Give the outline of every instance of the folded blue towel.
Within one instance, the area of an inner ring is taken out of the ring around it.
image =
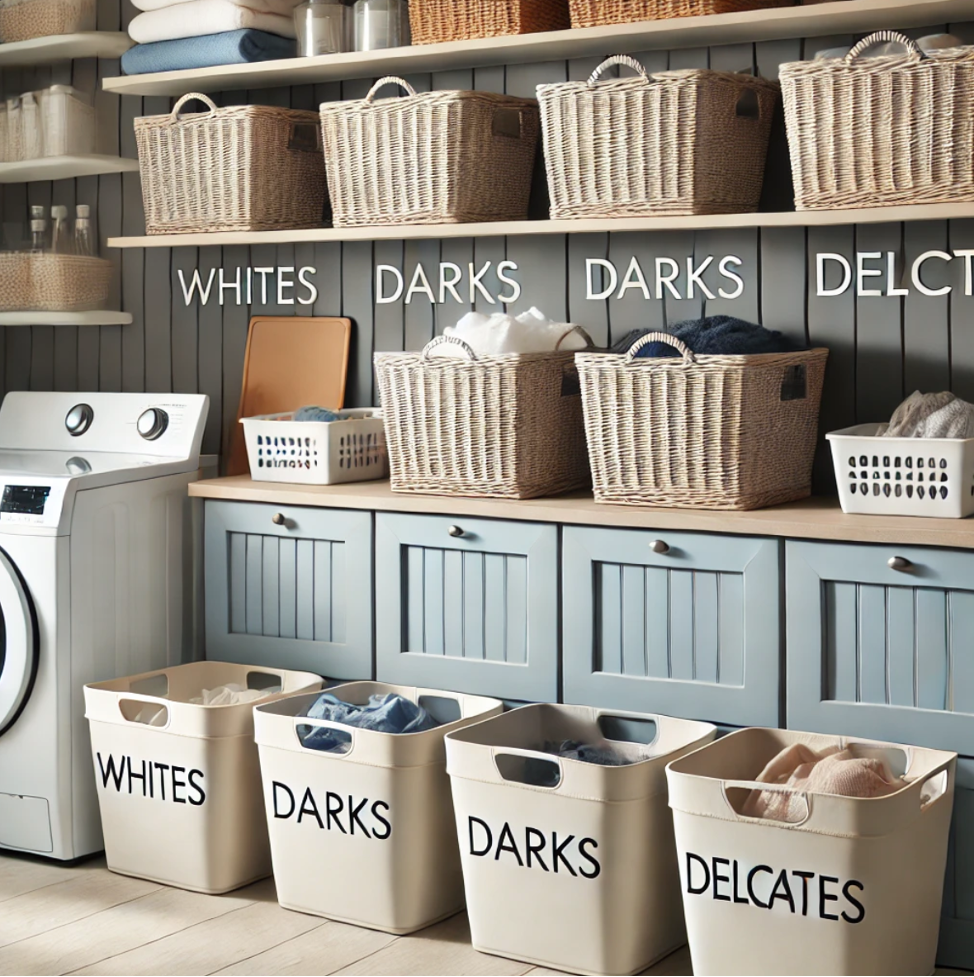
[[[262,31],[244,29],[229,32],[136,45],[122,55],[121,68],[124,74],[129,75],[248,63],[296,57],[296,41]]]
[[[304,714],[308,717],[327,720],[345,725],[384,733],[399,734],[423,732],[441,725],[423,707],[398,694],[372,695],[366,705],[357,705],[345,702],[328,692],[321,694]],[[304,747],[327,752],[346,752],[349,740],[337,731],[320,727],[299,727],[299,736]]]

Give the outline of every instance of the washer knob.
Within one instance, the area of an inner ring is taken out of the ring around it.
[[[92,469],[91,464],[84,458],[79,456],[75,456],[68,459],[66,463],[66,470],[73,475],[80,475],[90,473]]]
[[[150,408],[141,414],[137,423],[138,432],[145,440],[156,440],[164,433],[168,425],[169,420],[167,412],[160,408]]]
[[[67,430],[71,436],[79,436],[85,433],[89,428],[93,420],[94,414],[93,410],[90,405],[82,403],[75,406],[67,413],[65,420],[65,425]]]

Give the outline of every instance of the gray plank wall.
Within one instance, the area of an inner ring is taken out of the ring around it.
[[[454,301],[435,307],[420,296],[410,304],[374,304],[374,263],[411,269],[420,260],[433,272],[438,261],[517,261],[524,290],[515,312],[536,304],[552,317],[565,317],[585,325],[598,343],[610,342],[635,327],[662,326],[699,314],[732,313],[832,349],[822,416],[823,430],[885,418],[912,389],[950,389],[974,400],[974,301],[957,288],[949,297],[821,298],[808,293],[815,252],[895,251],[907,260],[926,249],[974,248],[974,220],[911,224],[570,236],[274,246],[158,249],[105,252],[118,266],[117,299],[135,317],[132,326],[7,328],[0,333],[0,389],[205,392],[213,401],[204,450],[224,450],[237,408],[249,313],[347,315],[355,322],[347,404],[370,405],[375,399],[371,352],[419,348],[469,308]],[[739,299],[646,301],[635,292],[599,303],[585,299],[584,257],[608,257],[624,272],[633,254],[649,269],[656,254],[680,257],[736,253],[744,262],[745,292]],[[315,306],[185,306],[176,271],[247,266],[316,266],[320,293]],[[2,187],[2,219],[7,242],[32,203],[90,203],[97,215],[100,237],[144,231],[138,175],[127,174]],[[648,53],[640,58],[649,69],[704,67],[731,70],[752,69],[774,78],[779,64],[854,38],[829,37]],[[600,58],[410,76],[417,90],[471,87],[531,96],[538,83],[587,77]],[[2,71],[5,96],[60,81],[94,92],[101,78],[118,73],[118,61],[79,60],[67,65]],[[169,98],[98,96],[107,151],[135,157],[133,118],[170,110]],[[322,101],[363,96],[372,82],[363,81],[230,93],[217,97],[219,104],[264,103],[312,109]],[[788,207],[791,181],[781,139],[771,150],[764,208]],[[134,14],[127,0],[98,0],[99,29],[123,29]],[[824,449],[817,466],[817,485],[827,491],[833,479]],[[543,180],[532,204],[536,217],[545,215]],[[948,25],[965,39],[974,41],[974,24]],[[939,262],[929,263],[926,284],[936,288]],[[961,267],[948,272],[955,287],[964,284]],[[908,32],[915,36],[946,28],[933,26]]]

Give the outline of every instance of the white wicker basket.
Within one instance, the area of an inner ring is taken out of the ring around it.
[[[964,518],[974,513],[974,439],[890,438],[876,437],[879,424],[863,424],[827,434],[831,447],[842,512],[853,513]]]
[[[323,485],[383,479],[389,474],[384,427],[381,411],[370,409],[348,409],[337,412],[342,419],[334,422],[299,422],[293,420],[293,412],[242,418],[252,478],[257,481],[268,481]]]

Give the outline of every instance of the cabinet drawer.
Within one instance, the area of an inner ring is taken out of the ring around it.
[[[206,605],[206,655],[210,659],[306,670],[332,678],[363,679],[372,678],[372,515],[365,512],[207,500],[205,508],[204,560]]]
[[[780,720],[780,661],[781,545],[777,540],[647,531],[565,527],[563,539],[564,675],[566,701],[603,707],[655,712],[734,725],[778,725]]]
[[[911,547],[795,542],[787,542],[787,715],[790,728],[856,735],[974,754],[974,553]],[[903,561],[899,570],[889,567],[889,560]]]
[[[558,571],[558,530],[552,525],[475,519],[377,513],[376,518],[376,671],[378,680],[531,701],[555,701],[557,697]]]

